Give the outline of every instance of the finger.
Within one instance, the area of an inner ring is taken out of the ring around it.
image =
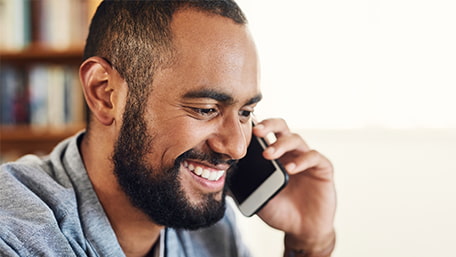
[[[302,153],[297,156],[289,156],[285,155],[281,160],[281,161],[290,175],[299,174],[297,173],[306,172],[310,175],[315,177],[319,179],[331,179],[332,177],[333,168],[331,162],[324,156],[315,150],[311,150],[307,152]]]
[[[270,119],[264,120],[257,124],[253,129],[254,134],[257,136],[262,137],[266,137],[269,133],[273,133],[278,137],[289,134],[290,130],[288,126],[285,121],[285,120],[278,118],[274,119]]]
[[[277,139],[277,141],[272,144],[265,149],[264,156],[267,159],[277,159],[281,157],[286,153],[295,151],[302,152],[306,152],[310,150],[308,146],[305,141],[301,137],[301,136],[295,133],[292,133]]]

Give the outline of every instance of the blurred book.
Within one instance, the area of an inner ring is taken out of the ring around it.
[[[30,10],[30,0],[0,0],[0,25],[2,37],[0,37],[0,49],[5,50],[19,50],[25,48],[30,42],[31,38],[30,19],[31,15]]]
[[[7,66],[1,68],[0,73],[0,101],[1,99],[0,124],[5,125],[28,124],[40,127],[44,126],[59,127],[75,124],[82,124],[84,121],[84,108],[82,90],[79,85],[78,74],[77,67],[56,65],[47,65],[39,64],[31,67],[26,75],[24,71]]]
[[[90,20],[101,0],[0,0],[0,25],[2,36],[0,39],[0,49],[4,51],[16,51],[24,49],[32,43],[53,49],[62,50],[83,45],[87,36]]]

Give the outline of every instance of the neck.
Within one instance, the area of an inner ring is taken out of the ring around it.
[[[157,242],[159,238],[160,232],[163,227],[151,221],[149,217],[140,210],[133,206],[125,193],[120,189],[113,171],[113,166],[110,160],[109,153],[113,150],[100,148],[100,142],[91,143],[90,137],[86,134],[83,139],[80,147],[83,160],[91,182],[115,233],[121,247],[127,257],[146,256]],[[93,146],[96,145],[96,150]]]
[[[160,232],[163,227],[154,223],[141,211],[131,205],[125,194],[116,192],[107,192],[100,188],[96,191],[106,213],[120,245],[127,257],[145,256],[150,252],[153,247],[159,240]]]
[[[137,213],[131,212],[127,213],[116,208],[114,208],[109,212],[108,217],[116,234],[119,244],[127,257],[145,256],[150,252],[153,247],[159,240],[160,232],[163,227],[155,224],[144,217],[142,213]]]

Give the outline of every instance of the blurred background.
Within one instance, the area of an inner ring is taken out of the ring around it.
[[[337,244],[333,257],[403,257],[456,256],[456,236],[456,186],[456,108],[456,2],[452,0],[382,0],[355,1],[237,0],[250,21],[250,27],[257,44],[262,66],[262,86],[264,97],[256,112],[259,118],[284,117],[294,131],[300,133],[312,147],[325,154],[334,163],[338,202],[336,218]],[[11,160],[24,153],[46,153],[57,142],[84,127],[83,106],[77,78],[77,72],[88,22],[99,0],[0,0],[0,141],[0,162]],[[238,215],[241,231],[256,257],[282,257],[282,233],[269,228],[256,217],[246,218]]]
[[[326,155],[334,163],[338,202],[336,217],[337,244],[333,257],[399,257],[456,256],[454,232],[456,228],[456,116],[456,2],[448,0],[398,0],[338,1],[334,0],[312,1],[278,1],[238,0],[249,19],[252,33],[256,41],[262,65],[262,86],[265,100],[258,107],[257,115],[261,117],[284,117],[292,128],[303,136],[311,146]],[[245,235],[257,256],[282,256],[282,234],[270,229],[256,219],[246,219],[240,216]]]

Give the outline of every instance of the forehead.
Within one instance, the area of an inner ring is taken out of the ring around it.
[[[248,47],[254,48],[249,50],[255,51],[253,41],[248,30],[246,25],[236,23],[231,19],[214,14],[193,9],[185,9],[176,12],[173,16],[171,24],[171,28],[173,39],[173,44],[182,55],[190,47],[195,53],[198,50],[220,50],[232,48],[232,47],[242,49]],[[209,53],[212,51],[204,51]]]
[[[174,57],[173,64],[157,72],[154,83],[163,86],[174,83],[174,89],[181,89],[200,86],[222,87],[227,90],[239,87],[250,88],[258,92],[258,69],[256,49],[250,34],[246,26],[236,23],[228,18],[191,9],[185,9],[174,14],[171,26]]]

